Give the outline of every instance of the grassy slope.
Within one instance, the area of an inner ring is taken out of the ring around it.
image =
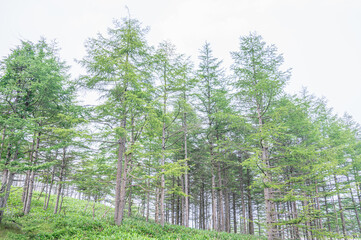
[[[116,226],[112,224],[112,213],[110,210],[104,218],[103,216],[107,209],[104,205],[96,205],[96,217],[92,219],[92,207],[90,204],[86,213],[84,211],[87,201],[65,198],[63,205],[65,210],[55,216],[53,213],[53,201],[51,201],[48,211],[42,209],[44,198],[42,197],[37,201],[38,194],[36,192],[33,200],[31,213],[26,216],[21,216],[21,210],[22,206],[20,194],[22,190],[14,188],[15,191],[12,194],[9,201],[9,207],[3,222],[0,226],[0,239],[176,239],[182,239],[186,240],[193,239],[227,239],[231,240],[252,239],[262,239],[247,235],[223,233],[212,231],[197,230],[173,225],[167,225],[163,228],[159,225],[152,222],[147,222],[140,218],[126,218],[121,226]],[[52,200],[56,199],[53,195]]]

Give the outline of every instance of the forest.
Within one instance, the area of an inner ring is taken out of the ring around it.
[[[360,125],[349,115],[337,116],[325,99],[316,97],[303,88],[295,96],[285,92],[285,87],[291,79],[291,71],[283,66],[283,56],[274,45],[266,43],[256,32],[239,38],[239,48],[231,52],[233,62],[232,66],[223,66],[222,60],[213,55],[211,44],[207,42],[200,46],[197,66],[185,55],[177,52],[176,48],[170,41],[163,41],[157,46],[150,46],[146,40],[148,29],[135,19],[125,18],[115,21],[105,34],[90,38],[85,43],[86,55],[77,61],[87,73],[73,79],[69,73],[70,67],[60,59],[58,45],[43,38],[37,42],[23,41],[0,61],[0,223],[18,217],[31,216],[34,201],[42,199],[41,207],[53,215],[67,215],[63,203],[67,197],[85,200],[93,210],[93,215],[110,216],[115,227],[122,227],[124,219],[132,216],[155,222],[163,229],[170,224],[191,228],[260,236],[269,239],[355,239],[361,236],[360,216],[361,212],[361,158]],[[21,201],[14,212],[9,204],[10,196],[15,190],[21,194]],[[97,97],[97,104],[93,105],[78,99],[83,94]],[[98,203],[109,208],[104,214],[94,212]]]

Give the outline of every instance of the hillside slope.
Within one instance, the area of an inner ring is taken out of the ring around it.
[[[93,217],[93,207],[90,203],[87,207],[87,201],[74,199],[65,197],[61,214],[53,214],[53,207],[54,195],[47,211],[42,210],[44,198],[42,197],[38,198],[38,193],[35,193],[34,199],[32,203],[32,209],[30,214],[26,216],[22,216],[21,211],[22,207],[21,198],[21,189],[14,188],[3,223],[0,226],[0,239],[148,239],[182,239],[186,240],[193,239],[225,239],[229,240],[256,239],[262,239],[262,238],[246,235],[225,233],[221,233],[213,231],[198,230],[174,225],[165,225],[163,228],[159,225],[151,221],[147,222],[141,217],[126,218],[124,222],[121,226],[115,226],[111,220],[112,216],[111,209],[103,205],[99,204],[95,205],[95,217]]]

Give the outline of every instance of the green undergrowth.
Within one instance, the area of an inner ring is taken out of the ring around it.
[[[21,213],[22,208],[21,197],[21,190],[15,188],[9,200],[8,207],[3,222],[0,226],[0,239],[102,239],[180,239],[184,240],[197,239],[227,239],[231,240],[254,239],[262,239],[262,238],[246,235],[226,233],[221,233],[214,231],[199,230],[168,224],[163,227],[151,221],[147,222],[141,217],[126,218],[121,226],[114,225],[112,219],[113,212],[105,206],[101,204],[96,204],[95,209],[95,216],[93,219],[93,207],[90,203],[84,213],[88,201],[74,199],[65,197],[63,204],[64,207],[60,214],[53,214],[55,196],[52,197],[48,210],[43,210],[44,197],[38,198],[38,193],[35,193],[33,199],[31,213],[25,216]]]

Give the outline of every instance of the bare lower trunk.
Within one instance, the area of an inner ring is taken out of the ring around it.
[[[148,184],[147,182],[148,189],[146,197],[146,206],[147,204],[146,211],[146,220],[148,223],[150,211],[150,198],[149,194],[150,196],[149,189],[149,178],[148,180]]]
[[[240,165],[240,166],[240,185],[241,203],[242,212],[241,225],[243,226],[243,230],[244,231],[240,230],[243,234],[245,234],[247,233],[246,218],[246,208],[245,204],[244,189],[243,169],[242,165]]]
[[[351,187],[349,188],[350,192],[352,203],[354,210],[358,226],[359,231],[361,234],[361,227],[360,220],[357,208],[356,202],[354,198],[354,197]],[[346,175],[347,181],[350,182],[348,175]]]
[[[31,173],[29,179],[29,183],[27,191],[27,195],[25,199],[23,210],[23,211],[25,215],[29,213],[30,212],[31,204],[33,193],[34,183],[35,175],[35,171],[31,169]],[[41,133],[38,133],[37,140],[36,139],[35,155],[36,156],[32,157],[32,164],[35,165],[37,161],[38,157],[39,148],[40,144],[40,137]],[[30,154],[33,155],[33,153]]]
[[[115,205],[114,218],[115,224],[120,225],[119,217],[120,213],[121,184],[122,180],[122,175],[123,169],[122,171],[123,164],[123,160],[125,149],[126,136],[121,137],[120,136],[119,139],[118,153],[117,168],[116,182],[115,195]],[[122,127],[121,128],[125,129],[126,124],[126,120],[124,117],[120,125]]]
[[[342,203],[341,200],[339,189],[337,179],[335,174],[334,177],[337,193],[337,197],[339,208],[340,215],[342,226],[343,235],[346,240],[347,238],[347,234],[346,229],[344,216]]]
[[[327,197],[325,193],[324,198],[325,206],[325,210],[327,218],[327,221],[328,231],[331,232],[331,228],[329,216],[328,206]],[[324,194],[326,191],[325,192],[325,187],[322,187],[323,189]],[[333,239],[331,238],[330,238],[331,240]]]
[[[269,187],[265,187],[264,189],[264,193],[266,206],[266,219],[267,231],[267,235],[269,240],[278,239],[278,234],[276,225],[276,208],[275,203],[273,200],[273,189]],[[267,186],[270,181],[270,176],[266,174],[264,181],[266,185]]]
[[[225,214],[225,230],[226,232],[230,232],[231,231],[230,224],[230,209],[229,196],[229,192],[227,188],[225,188],[224,191],[224,198]]]
[[[31,202],[32,198],[34,184],[35,172],[33,169],[30,174],[29,180],[29,184],[27,190],[27,197],[25,197],[25,200],[23,208],[23,212],[25,215],[29,213],[30,211]]]
[[[1,223],[4,213],[6,207],[10,192],[11,187],[13,182],[14,174],[15,173],[12,173],[8,170],[7,169],[3,171],[2,182],[0,190],[0,223]]]
[[[66,195],[65,192],[64,186],[63,189],[61,196],[61,200],[59,206],[59,210],[58,211],[60,215],[62,208],[63,210],[63,205],[64,195]],[[64,180],[65,182],[65,178],[64,176]],[[65,211],[64,212],[65,214]]]
[[[315,199],[317,207],[317,209],[321,214],[321,208],[319,198],[319,193],[317,179],[315,182],[315,189],[316,195]],[[316,219],[317,223],[318,229],[323,229],[323,226],[322,219],[320,216],[317,221]]]
[[[223,192],[222,192],[223,187],[222,180],[221,167],[219,161],[218,163],[217,171],[218,173],[218,189],[219,187],[218,194],[218,208],[219,212],[218,219],[218,230],[220,231],[224,231],[225,229],[224,220],[224,216],[223,199]]]
[[[236,195],[233,191],[232,197],[233,203],[233,223],[234,233],[237,233],[237,220],[236,205]]]
[[[247,189],[248,207],[248,224],[249,234],[254,234],[253,211],[252,203],[251,186],[251,177],[250,170],[251,169],[247,168]]]
[[[215,176],[212,170],[212,192],[211,190],[212,198],[212,229],[215,230],[217,225],[217,220],[216,222],[217,217],[216,204],[217,206],[216,199],[216,195],[215,190],[216,186],[215,181]]]
[[[57,197],[54,210],[54,214],[56,214],[58,213],[59,203],[63,188],[63,183],[65,170],[66,164],[66,147],[64,147],[63,150],[63,155],[62,159],[61,170],[59,178],[59,182],[57,192]]]
[[[161,177],[160,196],[160,202],[159,200],[160,208],[160,223],[163,227],[164,225],[164,208],[165,190],[165,182],[164,169],[163,167],[165,163],[165,153],[166,145],[165,147],[166,130],[165,119],[163,123],[162,136],[162,153],[161,164],[162,168],[161,171]],[[166,109],[164,106],[164,113],[166,113]]]
[[[183,211],[184,215],[183,220],[183,225],[186,227],[190,226],[189,225],[189,214],[188,216],[189,209],[188,184],[188,157],[187,138],[187,115],[188,114],[184,113],[184,145],[185,165],[184,184],[184,191],[185,195],[184,200],[184,207]]]
[[[121,186],[120,193],[120,197],[119,214],[116,223],[118,226],[121,225],[121,224],[123,220],[124,212],[126,197],[126,193],[128,169],[128,160],[132,159],[131,158],[131,154],[127,155],[125,155],[124,162],[123,170],[122,175]]]
[[[11,187],[13,182],[14,176],[15,173],[11,173],[9,169],[4,169],[3,171],[1,187],[0,188],[0,223],[1,223],[7,203],[10,193]],[[9,163],[11,158],[11,154],[10,149],[11,145],[10,144],[9,149],[7,155],[7,161],[5,164],[5,168],[8,163]],[[18,156],[18,150],[17,148],[13,156],[12,161],[16,161]]]
[[[48,192],[47,198],[45,198],[44,205],[44,210],[47,210],[51,196],[51,193],[54,181],[55,169],[56,169],[54,165],[52,173],[51,180]],[[54,159],[57,159],[57,154],[56,152],[56,158]]]
[[[26,175],[23,188],[22,198],[22,202],[25,204],[26,199],[28,195],[29,177],[30,179],[31,172],[32,171],[28,170],[26,171]]]
[[[158,223],[159,221],[159,189],[157,186],[156,190],[156,194],[155,192],[156,197],[155,202],[155,222]]]

